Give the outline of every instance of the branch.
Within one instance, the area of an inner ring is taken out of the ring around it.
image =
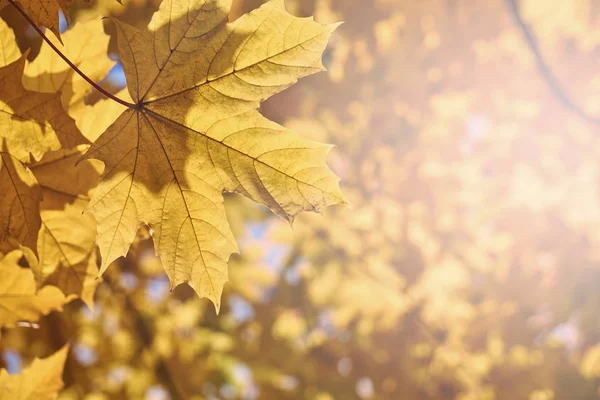
[[[42,30],[37,25],[14,0],[8,0],[9,3],[14,6],[17,10],[37,32],[48,45],[77,73],[92,86],[107,97],[129,108],[135,108],[136,105],[123,100],[108,92],[92,80],[86,75],[63,54],[46,36]]]
[[[524,21],[520,12],[519,0],[506,0],[509,11],[512,16],[515,23],[520,30],[529,49],[533,54],[535,58],[537,67],[544,80],[559,102],[565,107],[570,110],[584,120],[592,124],[600,125],[600,119],[589,115],[576,104],[569,96],[545,61],[542,55],[535,37]]]

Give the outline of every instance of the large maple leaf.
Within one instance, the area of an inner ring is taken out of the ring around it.
[[[126,254],[141,222],[151,226],[156,250],[174,286],[188,282],[200,296],[208,297],[218,310],[223,286],[227,279],[227,261],[237,247],[227,222],[222,197],[222,191],[235,191],[269,207],[277,214],[291,221],[295,215],[304,210],[318,211],[328,205],[345,202],[336,178],[325,163],[330,146],[312,142],[264,118],[257,110],[261,101],[293,84],[301,77],[323,70],[321,56],[330,35],[337,25],[320,25],[311,18],[297,18],[287,13],[282,0],[272,1],[231,23],[227,22],[231,0],[165,0],[144,31],[117,21],[118,43],[131,97],[136,104],[124,112],[91,147],[84,157],[101,159],[105,164],[103,179],[89,205],[98,222],[98,243],[102,256],[102,273],[114,259]]]

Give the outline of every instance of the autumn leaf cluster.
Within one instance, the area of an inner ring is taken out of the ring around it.
[[[7,24],[1,21],[2,55],[0,66],[0,133],[1,145],[0,196],[0,328],[33,323],[78,297],[93,311],[95,290],[108,266],[127,253],[141,225],[150,229],[155,250],[171,281],[171,289],[187,282],[199,296],[211,299],[218,313],[223,287],[228,280],[227,261],[238,249],[226,217],[222,192],[237,192],[269,208],[291,223],[301,211],[320,211],[328,205],[345,203],[337,178],[325,164],[329,146],[314,142],[263,117],[257,110],[260,102],[294,84],[298,79],[322,70],[321,55],[336,24],[322,25],[309,18],[298,18],[288,13],[282,0],[273,1],[229,23],[230,0],[164,0],[146,28],[137,28],[114,18],[120,60],[127,80],[127,90],[115,95],[97,85],[114,64],[106,55],[108,40],[100,19],[78,24],[63,35],[59,34],[58,11],[68,14],[69,3],[41,1],[10,3],[46,41],[32,62],[19,50],[15,36]],[[95,105],[88,104],[87,97],[95,90],[108,97]],[[54,375],[53,385],[44,388],[47,398],[60,387]],[[45,26],[55,33],[55,38],[40,29]],[[30,368],[41,369],[44,360]]]

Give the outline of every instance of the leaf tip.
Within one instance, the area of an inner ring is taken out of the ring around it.
[[[340,22],[332,23],[327,25],[329,28],[331,32],[332,32],[338,29],[341,25],[345,24],[345,21],[338,21]]]
[[[89,301],[83,300],[84,303],[88,308],[92,314],[93,315],[95,315],[96,309],[95,311],[95,306],[93,301]]]
[[[216,299],[214,299],[210,298],[211,303],[212,302],[215,309],[216,315],[219,315],[220,311],[220,305],[221,307],[220,300]]]
[[[58,27],[51,27],[53,28],[49,28],[49,29],[55,36],[61,45],[64,47],[64,42],[63,44],[62,38],[60,34],[60,31]]]

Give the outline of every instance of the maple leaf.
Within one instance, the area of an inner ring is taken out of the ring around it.
[[[6,152],[0,152],[0,249],[5,249],[8,240],[15,240],[31,249],[35,249],[39,229],[41,224],[39,206],[42,195],[38,184],[32,173],[16,159]]]
[[[18,375],[10,375],[6,369],[0,370],[0,400],[24,400],[28,399],[43,400],[49,400],[56,399],[60,390],[63,388],[64,384],[62,378],[63,371],[69,349],[67,344],[55,353],[48,357],[43,359],[34,358],[33,362]]]
[[[60,40],[60,30],[59,11],[63,12],[65,16],[69,16],[69,8],[73,3],[74,0],[16,0],[29,14],[37,25],[46,27],[52,31]],[[0,0],[0,9],[9,4],[8,0]]]
[[[96,235],[96,222],[90,214],[83,212],[89,201],[90,192],[97,185],[102,167],[97,160],[85,160],[74,166],[88,146],[80,146],[75,149],[48,153],[37,163],[29,167],[37,179],[42,190],[43,198],[41,205],[41,214],[42,224],[37,245],[39,261],[34,258],[29,261],[39,286],[46,285],[54,285],[67,295],[69,300],[78,296],[93,310],[93,294],[101,280],[97,278],[98,270],[95,241]]]
[[[21,55],[18,46],[17,46],[14,34],[11,28],[0,18],[0,67],[5,66],[17,60]]]
[[[26,162],[30,159],[30,155],[36,160],[40,159],[45,152],[62,148],[71,148],[88,142],[80,133],[73,119],[67,114],[62,105],[59,94],[38,93],[26,90],[23,86],[20,79],[14,79],[22,75],[26,54],[18,60],[0,69],[0,140],[4,140],[8,152],[21,161]]]
[[[34,322],[38,321],[41,315],[45,315],[55,310],[61,310],[66,301],[64,294],[57,288],[53,286],[45,286],[36,292],[36,285],[33,273],[30,269],[21,267],[18,262],[22,256],[21,250],[15,250],[0,259],[0,327],[11,327],[20,321]]]
[[[101,100],[90,106],[81,107],[72,113],[73,109],[69,110],[70,114],[75,118],[77,126],[85,137],[92,142],[96,140],[103,133],[107,130],[107,129],[126,108],[125,106],[108,98]],[[114,96],[128,102],[132,101],[126,89],[122,89],[121,91],[117,92]]]
[[[28,166],[42,190],[43,198],[41,205],[42,210],[63,210],[68,206],[77,212],[82,213],[87,206],[92,190],[97,186],[103,166],[98,160],[84,160],[75,165],[89,146],[81,145],[73,149],[57,151],[46,153],[41,160]]]
[[[55,93],[60,91],[63,105],[74,119],[78,111],[85,106],[84,102],[85,96],[93,89],[80,75],[75,74],[71,67],[44,41],[39,53],[33,61],[26,64],[23,79],[25,89],[45,93]],[[63,54],[89,78],[95,81],[100,81],[105,76],[115,63],[106,56],[109,41],[110,37],[103,32],[103,20],[92,20],[82,23],[78,23],[64,33],[62,38],[64,43]],[[50,35],[46,37],[56,46],[58,46],[57,40]]]
[[[262,100],[290,86],[301,77],[323,70],[321,56],[330,35],[338,25],[320,25],[311,18],[297,18],[287,13],[282,0],[272,1],[231,23],[226,23],[231,0],[199,0],[191,1],[165,0],[154,15],[147,30],[140,30],[117,20],[118,44],[130,94],[136,105],[125,111],[91,147],[84,157],[101,159],[105,164],[103,179],[89,205],[98,222],[98,243],[102,256],[102,273],[114,259],[126,254],[140,223],[151,225],[156,250],[171,280],[172,288],[184,282],[188,282],[201,297],[209,297],[218,311],[223,286],[227,279],[227,261],[237,247],[227,222],[222,197],[222,191],[235,191],[269,207],[277,214],[291,221],[295,215],[304,210],[318,211],[328,205],[346,202],[338,186],[339,180],[325,164],[330,146],[312,142],[266,119],[256,110]]]
[[[70,211],[43,211],[42,216],[42,228],[39,235],[38,245],[39,263],[32,266],[37,281],[45,285],[57,286],[67,297],[67,301],[76,298],[81,298],[90,309],[94,309],[93,298],[96,288],[103,280],[97,279],[98,271],[95,242],[96,222],[90,214],[83,214]]]

